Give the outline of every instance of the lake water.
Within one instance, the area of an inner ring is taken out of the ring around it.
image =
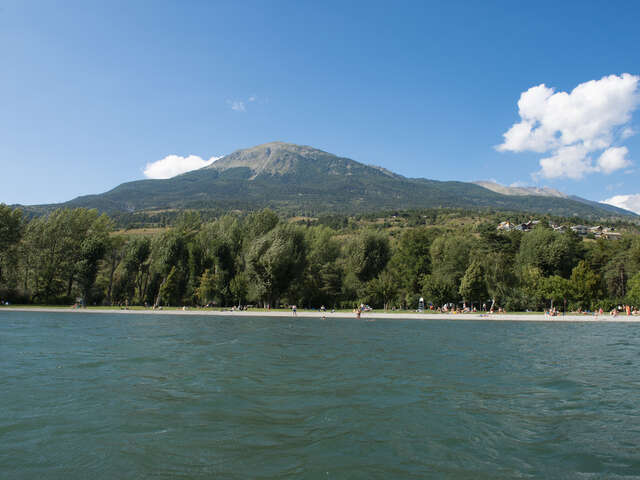
[[[410,478],[484,479],[515,478],[640,479],[640,324],[614,324],[384,320],[369,322],[346,319],[238,318],[203,316],[0,312],[0,477],[13,479],[246,478],[276,479],[291,478],[405,479]]]

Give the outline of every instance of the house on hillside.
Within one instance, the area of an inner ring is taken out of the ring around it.
[[[576,233],[581,236],[585,236],[589,233],[590,233],[589,227],[584,225],[575,225],[570,227],[572,231]]]
[[[501,221],[497,227],[497,230],[504,231],[510,231],[514,229],[515,229],[516,226],[510,222],[508,221],[503,221],[502,223]]]
[[[589,231],[591,233],[597,238],[601,238],[611,240],[619,239],[622,234],[615,232],[615,228],[609,227],[596,226],[590,228]]]
[[[497,230],[504,231],[511,231],[513,230],[526,232],[531,230],[541,222],[537,220],[531,220],[525,223],[515,224],[508,221],[503,221],[498,225]]]
[[[621,238],[622,234],[620,233],[611,231],[607,229],[605,229],[606,231],[601,232],[600,238],[603,238],[607,240],[617,240]]]

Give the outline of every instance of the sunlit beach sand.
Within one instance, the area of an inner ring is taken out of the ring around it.
[[[375,311],[361,314],[360,320],[374,319],[421,320],[492,321],[580,322],[640,322],[640,316],[629,316],[621,314],[614,316],[607,313],[602,315],[589,313],[583,314],[570,313],[553,316],[542,313],[519,312],[511,313],[427,313],[409,312]],[[0,312],[6,311],[61,312],[127,314],[160,315],[178,315],[195,316],[200,315],[242,317],[272,317],[313,318],[329,320],[334,319],[356,319],[355,313],[345,311],[327,312],[308,310],[297,311],[295,317],[290,311],[282,310],[274,310],[268,311],[260,309],[242,311],[226,309],[190,308],[186,309],[176,308],[170,308],[159,310],[135,308],[129,309],[105,308],[96,308],[76,309],[72,307],[17,307],[8,306],[0,308]]]

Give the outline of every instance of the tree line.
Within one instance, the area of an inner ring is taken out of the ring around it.
[[[295,223],[265,209],[245,215],[225,215],[205,222],[196,211],[181,212],[171,227],[151,236],[115,232],[113,219],[92,209],[60,209],[43,216],[26,219],[20,210],[0,204],[0,298],[14,303],[70,304],[79,300],[88,305],[209,305],[222,306],[242,305],[277,306],[294,304],[306,308],[351,308],[364,302],[375,308],[415,309],[421,296],[428,305],[456,304],[501,306],[511,311],[540,310],[556,305],[575,310],[609,309],[618,304],[640,305],[640,235],[627,234],[617,241],[583,239],[571,231],[555,232],[543,222],[530,232],[498,232],[493,221],[478,222],[468,225],[415,225],[403,228],[357,224],[353,222]]]

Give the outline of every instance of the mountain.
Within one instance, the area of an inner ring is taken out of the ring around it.
[[[490,181],[477,181],[473,184],[479,185],[494,192],[512,196],[527,196],[529,195],[564,198],[569,198],[567,195],[555,189],[548,187],[536,187],[532,186],[518,187],[506,186]]]
[[[555,189],[548,187],[537,187],[533,186],[517,187],[506,186],[490,181],[477,181],[473,184],[479,185],[490,190],[504,195],[517,196],[526,196],[531,195],[536,196],[553,197],[569,199],[591,206],[597,209],[604,210],[613,215],[621,215],[621,209],[617,207],[607,204],[592,201],[573,195],[568,195]],[[623,210],[624,214],[635,213]]]
[[[108,213],[186,209],[250,210],[266,207],[288,214],[313,214],[332,213],[349,214],[374,211],[442,207],[492,208],[499,210],[527,211],[567,216],[577,215],[591,218],[636,216],[625,210],[579,199],[531,194],[503,194],[473,183],[408,178],[379,167],[371,166],[310,147],[280,142],[273,142],[234,152],[199,170],[193,171],[165,180],[142,180],[125,183],[105,193],[79,197],[63,204],[35,206],[31,210],[40,211],[62,206],[95,208]]]

